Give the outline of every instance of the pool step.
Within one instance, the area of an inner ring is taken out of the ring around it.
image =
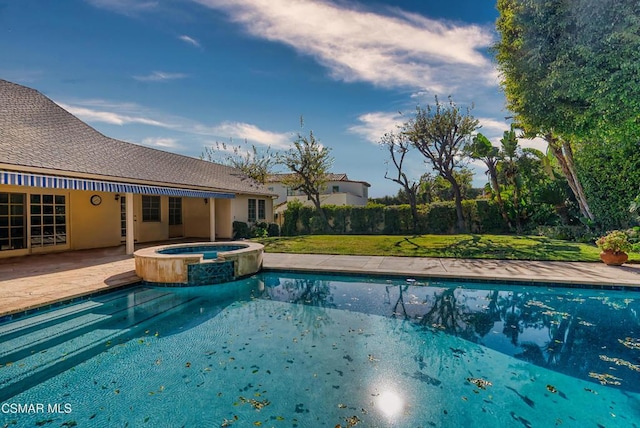
[[[90,299],[52,310],[0,324],[0,345],[15,337],[26,335],[34,331],[39,331],[51,327],[82,314],[92,312],[108,312],[112,306],[121,306],[134,292],[136,300],[143,299],[145,295],[157,295],[157,291],[152,289],[142,289],[129,290],[116,292],[94,297]]]
[[[82,335],[92,329],[98,328],[105,323],[110,322],[119,317],[126,317],[131,316],[130,312],[137,306],[153,304],[170,295],[169,293],[130,293],[122,298],[111,300],[108,305],[95,307],[81,311],[74,312],[72,316],[55,316],[55,322],[44,319],[40,322],[23,329],[14,329],[7,340],[0,335],[0,366],[7,362],[19,360],[57,345],[75,337]],[[126,301],[130,298],[134,298],[136,304],[132,306]]]
[[[69,333],[58,334],[56,339],[44,340],[37,334],[33,342],[24,341],[19,349],[5,353],[7,357],[21,357],[11,360],[3,358],[0,367],[0,403],[26,390],[31,386],[44,381],[83,362],[84,361],[136,336],[156,322],[171,315],[177,310],[191,303],[196,298],[181,298],[169,293],[158,293],[159,297],[118,310],[114,310],[113,316],[90,318],[92,322],[86,328],[76,323],[69,324],[72,329]],[[5,350],[6,343],[0,341],[0,349]],[[62,324],[57,324],[55,328],[60,328]]]

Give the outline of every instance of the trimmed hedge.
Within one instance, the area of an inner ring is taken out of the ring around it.
[[[373,234],[404,235],[414,233],[410,205],[386,206],[373,204],[364,207],[342,206],[324,206],[323,210],[331,230],[325,230],[322,220],[314,208],[300,205],[290,205],[284,214],[284,221],[281,232],[282,236],[289,236],[326,233],[333,234]],[[486,200],[465,200],[462,205],[467,231],[473,233],[507,233],[508,229],[501,216],[497,204]],[[454,202],[440,202],[418,206],[418,234],[448,234],[455,233],[457,220]]]

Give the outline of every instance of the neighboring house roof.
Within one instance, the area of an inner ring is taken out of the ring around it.
[[[367,182],[354,180],[349,180],[346,173],[328,173],[326,176],[327,181],[331,182],[338,181],[361,183],[368,187],[372,186]],[[269,174],[267,177],[267,183],[276,183],[281,182],[287,179],[294,177],[295,173],[279,173],[277,174]]]
[[[273,195],[265,187],[251,179],[235,168],[118,140],[105,136],[68,112],[38,91],[0,79],[0,164],[11,165],[57,171],[64,175],[83,174],[98,175],[113,181],[134,180],[174,187],[203,188],[221,190],[229,192],[265,195]]]

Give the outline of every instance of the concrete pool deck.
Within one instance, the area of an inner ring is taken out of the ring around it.
[[[264,253],[264,268],[271,270],[294,270],[312,272],[331,272],[364,274],[397,275],[409,277],[431,277],[461,279],[503,280],[597,285],[598,284],[640,287],[640,264],[633,264],[616,267],[607,266],[601,263],[526,261],[450,259],[446,258],[422,258],[371,256],[350,256]],[[90,294],[115,289],[135,283],[141,280],[135,274],[134,258],[124,254],[123,246],[105,249],[74,251],[55,254],[37,255],[5,259],[0,259],[0,317]]]

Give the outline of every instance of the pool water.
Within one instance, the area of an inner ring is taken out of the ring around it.
[[[493,427],[498,426],[631,427],[640,425],[640,301],[636,292],[462,283],[373,279],[267,272],[234,283],[175,289],[138,287],[63,306],[54,310],[0,324],[0,422],[2,426],[191,427],[353,427]]]

